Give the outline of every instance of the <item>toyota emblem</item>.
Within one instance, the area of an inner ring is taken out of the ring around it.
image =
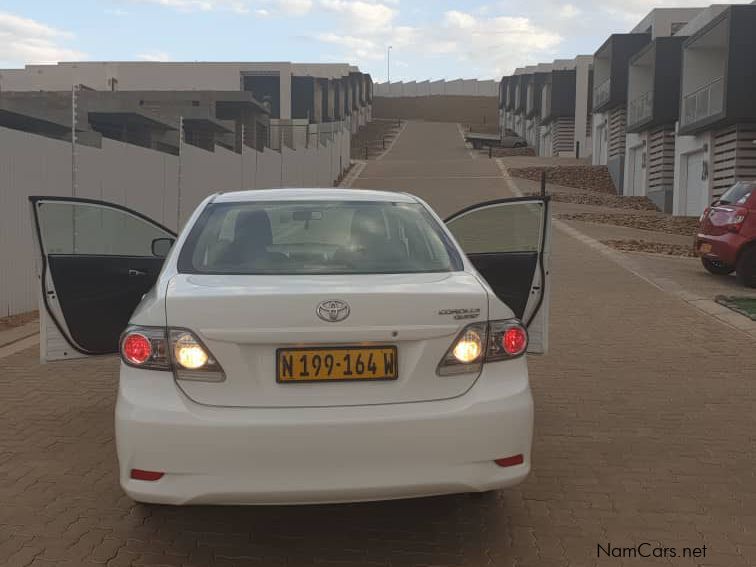
[[[319,318],[327,322],[337,322],[345,320],[350,315],[350,307],[346,302],[339,300],[332,299],[320,302],[316,309],[316,313]]]

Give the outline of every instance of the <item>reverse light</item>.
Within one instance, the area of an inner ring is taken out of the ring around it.
[[[183,333],[176,341],[174,345],[174,353],[177,363],[184,368],[194,370],[201,368],[207,364],[209,357],[207,353],[199,343],[194,338],[190,333]]]
[[[218,382],[225,380],[225,373],[218,362],[196,334],[187,329],[178,329],[170,328],[169,332],[170,350],[173,362],[174,374],[177,379],[197,381]]]
[[[474,329],[469,329],[464,334],[457,342],[453,350],[453,355],[460,363],[472,363],[480,357],[483,347],[483,342],[480,335]]]

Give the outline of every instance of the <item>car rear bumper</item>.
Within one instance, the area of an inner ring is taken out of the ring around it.
[[[138,501],[172,504],[288,504],[366,501],[496,489],[522,482],[529,472],[533,423],[533,405],[524,359],[488,365],[476,383],[464,396],[446,400],[384,405],[320,408],[224,408],[200,406],[183,397],[169,373],[139,370],[122,366],[116,414],[116,436],[121,485],[127,494]],[[159,481],[146,481],[130,479],[132,468],[166,473]],[[522,454],[524,463],[504,468],[492,462],[496,459]],[[505,379],[495,369],[501,364],[520,364],[522,369],[514,378],[509,367]]]
[[[719,261],[731,266],[735,265],[737,258],[738,251],[746,240],[738,233],[729,232],[721,235],[697,234],[694,245],[695,250],[698,255],[706,258]]]

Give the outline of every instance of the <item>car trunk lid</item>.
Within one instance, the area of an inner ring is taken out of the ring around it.
[[[461,329],[472,321],[486,319],[488,315],[487,294],[474,275],[464,272],[408,274],[288,276],[252,275],[176,275],[170,282],[165,300],[168,326],[187,328],[197,333],[227,374],[224,382],[213,383],[177,379],[177,383],[188,397],[200,404],[239,407],[285,407],[355,405],[408,402],[449,398],[463,394],[477,378],[477,373],[441,377],[436,374],[437,365]],[[276,366],[278,348],[373,346],[397,346],[398,372],[397,380],[332,382],[278,383]],[[320,302],[334,299],[346,302],[351,310],[344,321],[333,322],[320,319],[315,311]],[[474,318],[454,318],[460,308],[479,314]]]

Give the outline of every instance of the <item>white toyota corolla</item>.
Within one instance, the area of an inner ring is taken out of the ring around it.
[[[493,201],[472,206],[442,221],[424,201],[406,193],[332,189],[283,189],[217,193],[201,202],[178,236],[146,216],[113,203],[76,198],[31,197],[40,256],[42,359],[49,361],[120,352],[121,361],[115,427],[121,486],[136,501],[176,504],[203,503],[251,504],[359,501],[498,489],[523,481],[530,469],[533,409],[525,352],[545,352],[547,339],[549,214],[547,199],[531,197]]]

